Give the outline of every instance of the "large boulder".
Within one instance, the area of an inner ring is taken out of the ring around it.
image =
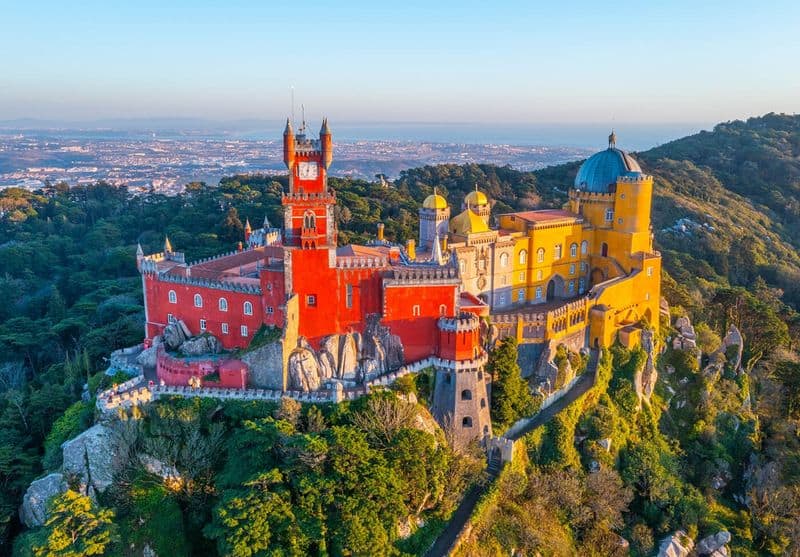
[[[699,541],[695,549],[697,555],[702,556],[724,557],[728,555],[728,551],[726,546],[731,540],[731,534],[727,531],[723,530],[713,535],[711,535]]]
[[[36,480],[31,483],[24,495],[22,504],[19,510],[20,519],[27,527],[32,528],[41,526],[47,521],[47,505],[52,498],[66,491],[68,487],[63,474],[59,473],[52,473],[44,477]]]
[[[139,454],[138,458],[143,468],[149,473],[159,477],[164,480],[181,480],[182,476],[178,470],[174,466],[167,464],[160,460],[148,454]]]
[[[113,483],[114,476],[122,470],[127,460],[127,454],[123,454],[123,444],[119,436],[109,426],[98,424],[62,444],[63,460],[62,472],[68,477],[73,476],[78,482],[82,493],[92,496],[97,492],[102,493]]]
[[[167,348],[171,350],[177,350],[191,335],[186,334],[186,330],[180,321],[179,322],[171,323],[166,326],[162,334],[163,341]]]
[[[249,368],[248,380],[252,388],[284,390],[283,373],[283,341],[279,340],[264,345],[249,351],[242,355],[241,359]]]
[[[655,387],[657,381],[658,375],[654,362],[655,358],[655,344],[653,331],[649,329],[643,329],[641,337],[641,345],[647,356],[645,363],[642,369],[636,371],[634,378],[634,386],[637,394],[640,400],[649,401]]]
[[[200,356],[210,354],[217,354],[221,352],[222,348],[221,342],[214,336],[210,334],[203,334],[203,335],[185,340],[180,346],[180,351],[187,356]]]
[[[144,368],[156,368],[158,348],[163,342],[161,335],[154,337],[152,345],[148,348],[143,350],[137,357],[136,362]]]
[[[720,350],[726,354],[730,359],[729,363],[732,369],[737,372],[741,371],[744,340],[741,333],[735,325],[731,324],[722,342]],[[730,351],[729,349],[733,347]]]
[[[687,557],[691,552],[694,546],[693,542],[683,530],[679,530],[673,534],[663,539],[659,546],[658,557]]]
[[[288,372],[290,389],[305,391],[315,391],[319,389],[321,385],[321,380],[319,366],[315,353],[309,348],[300,347],[293,351],[289,357],[288,362]]]

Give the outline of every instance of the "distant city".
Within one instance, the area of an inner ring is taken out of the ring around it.
[[[284,174],[286,170],[281,160],[280,123],[254,123],[234,130],[217,128],[198,121],[196,127],[154,124],[152,128],[132,128],[123,122],[113,127],[81,128],[54,127],[39,130],[34,123],[0,123],[0,187],[18,187],[35,190],[49,183],[65,182],[72,186],[101,180],[137,191],[153,191],[176,195],[188,182],[203,182],[215,186],[221,177],[236,174]],[[395,125],[354,125],[337,127],[336,162],[331,170],[334,176],[373,179],[382,174],[388,179],[396,178],[402,170],[425,165],[483,163],[506,165],[525,171],[585,158],[605,142],[609,126],[599,124],[579,127],[549,125],[536,127],[471,125],[399,124]],[[647,132],[629,126],[621,142],[634,149],[648,147],[684,133],[698,130],[699,126],[661,126]]]

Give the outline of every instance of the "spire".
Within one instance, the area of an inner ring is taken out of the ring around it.
[[[609,150],[615,148],[616,140],[616,135],[613,129],[612,129],[611,133],[608,137],[609,146]]]
[[[437,230],[433,241],[432,250],[430,261],[439,265],[443,265],[443,257],[439,235]]]
[[[328,124],[327,117],[323,118],[322,126],[320,131],[320,135],[328,135],[331,133],[329,129]]]
[[[138,257],[142,257],[144,256],[143,249],[140,243],[137,243],[137,248],[136,253],[137,259]]]
[[[265,213],[263,224],[263,228],[266,230],[270,229],[271,227],[271,225],[266,214]]]
[[[169,238],[165,235],[164,249],[164,253],[172,253],[173,251]]]
[[[291,123],[289,118],[287,116],[286,125],[284,131],[284,135],[288,135],[293,134],[293,131]]]
[[[252,231],[252,228],[248,218],[246,219],[245,228],[244,226],[245,231]]]

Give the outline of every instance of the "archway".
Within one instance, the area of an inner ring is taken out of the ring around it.
[[[591,279],[591,286],[596,285],[605,281],[606,279],[605,274],[603,270],[599,268],[594,268],[591,272],[590,281]]]
[[[558,298],[563,298],[564,294],[564,280],[559,275],[555,275],[548,283],[546,297],[547,301],[551,301]]]
[[[601,255],[604,257],[608,257],[608,244],[605,242],[603,242],[601,246]]]

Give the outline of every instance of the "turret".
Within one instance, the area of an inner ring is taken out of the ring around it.
[[[293,169],[295,158],[295,142],[294,133],[289,119],[287,117],[286,125],[283,136],[283,148],[284,162],[290,171]]]
[[[246,221],[244,228],[244,240],[246,244],[248,242],[252,232],[252,228],[248,218]]]
[[[171,245],[171,243],[168,237],[169,236],[165,236],[164,248],[163,252],[164,251],[165,255],[171,254],[173,253],[173,249]]]
[[[332,135],[328,126],[327,118],[324,118],[320,132],[320,142],[322,154],[322,159],[323,165],[326,170],[330,167],[333,155],[332,142]]]

